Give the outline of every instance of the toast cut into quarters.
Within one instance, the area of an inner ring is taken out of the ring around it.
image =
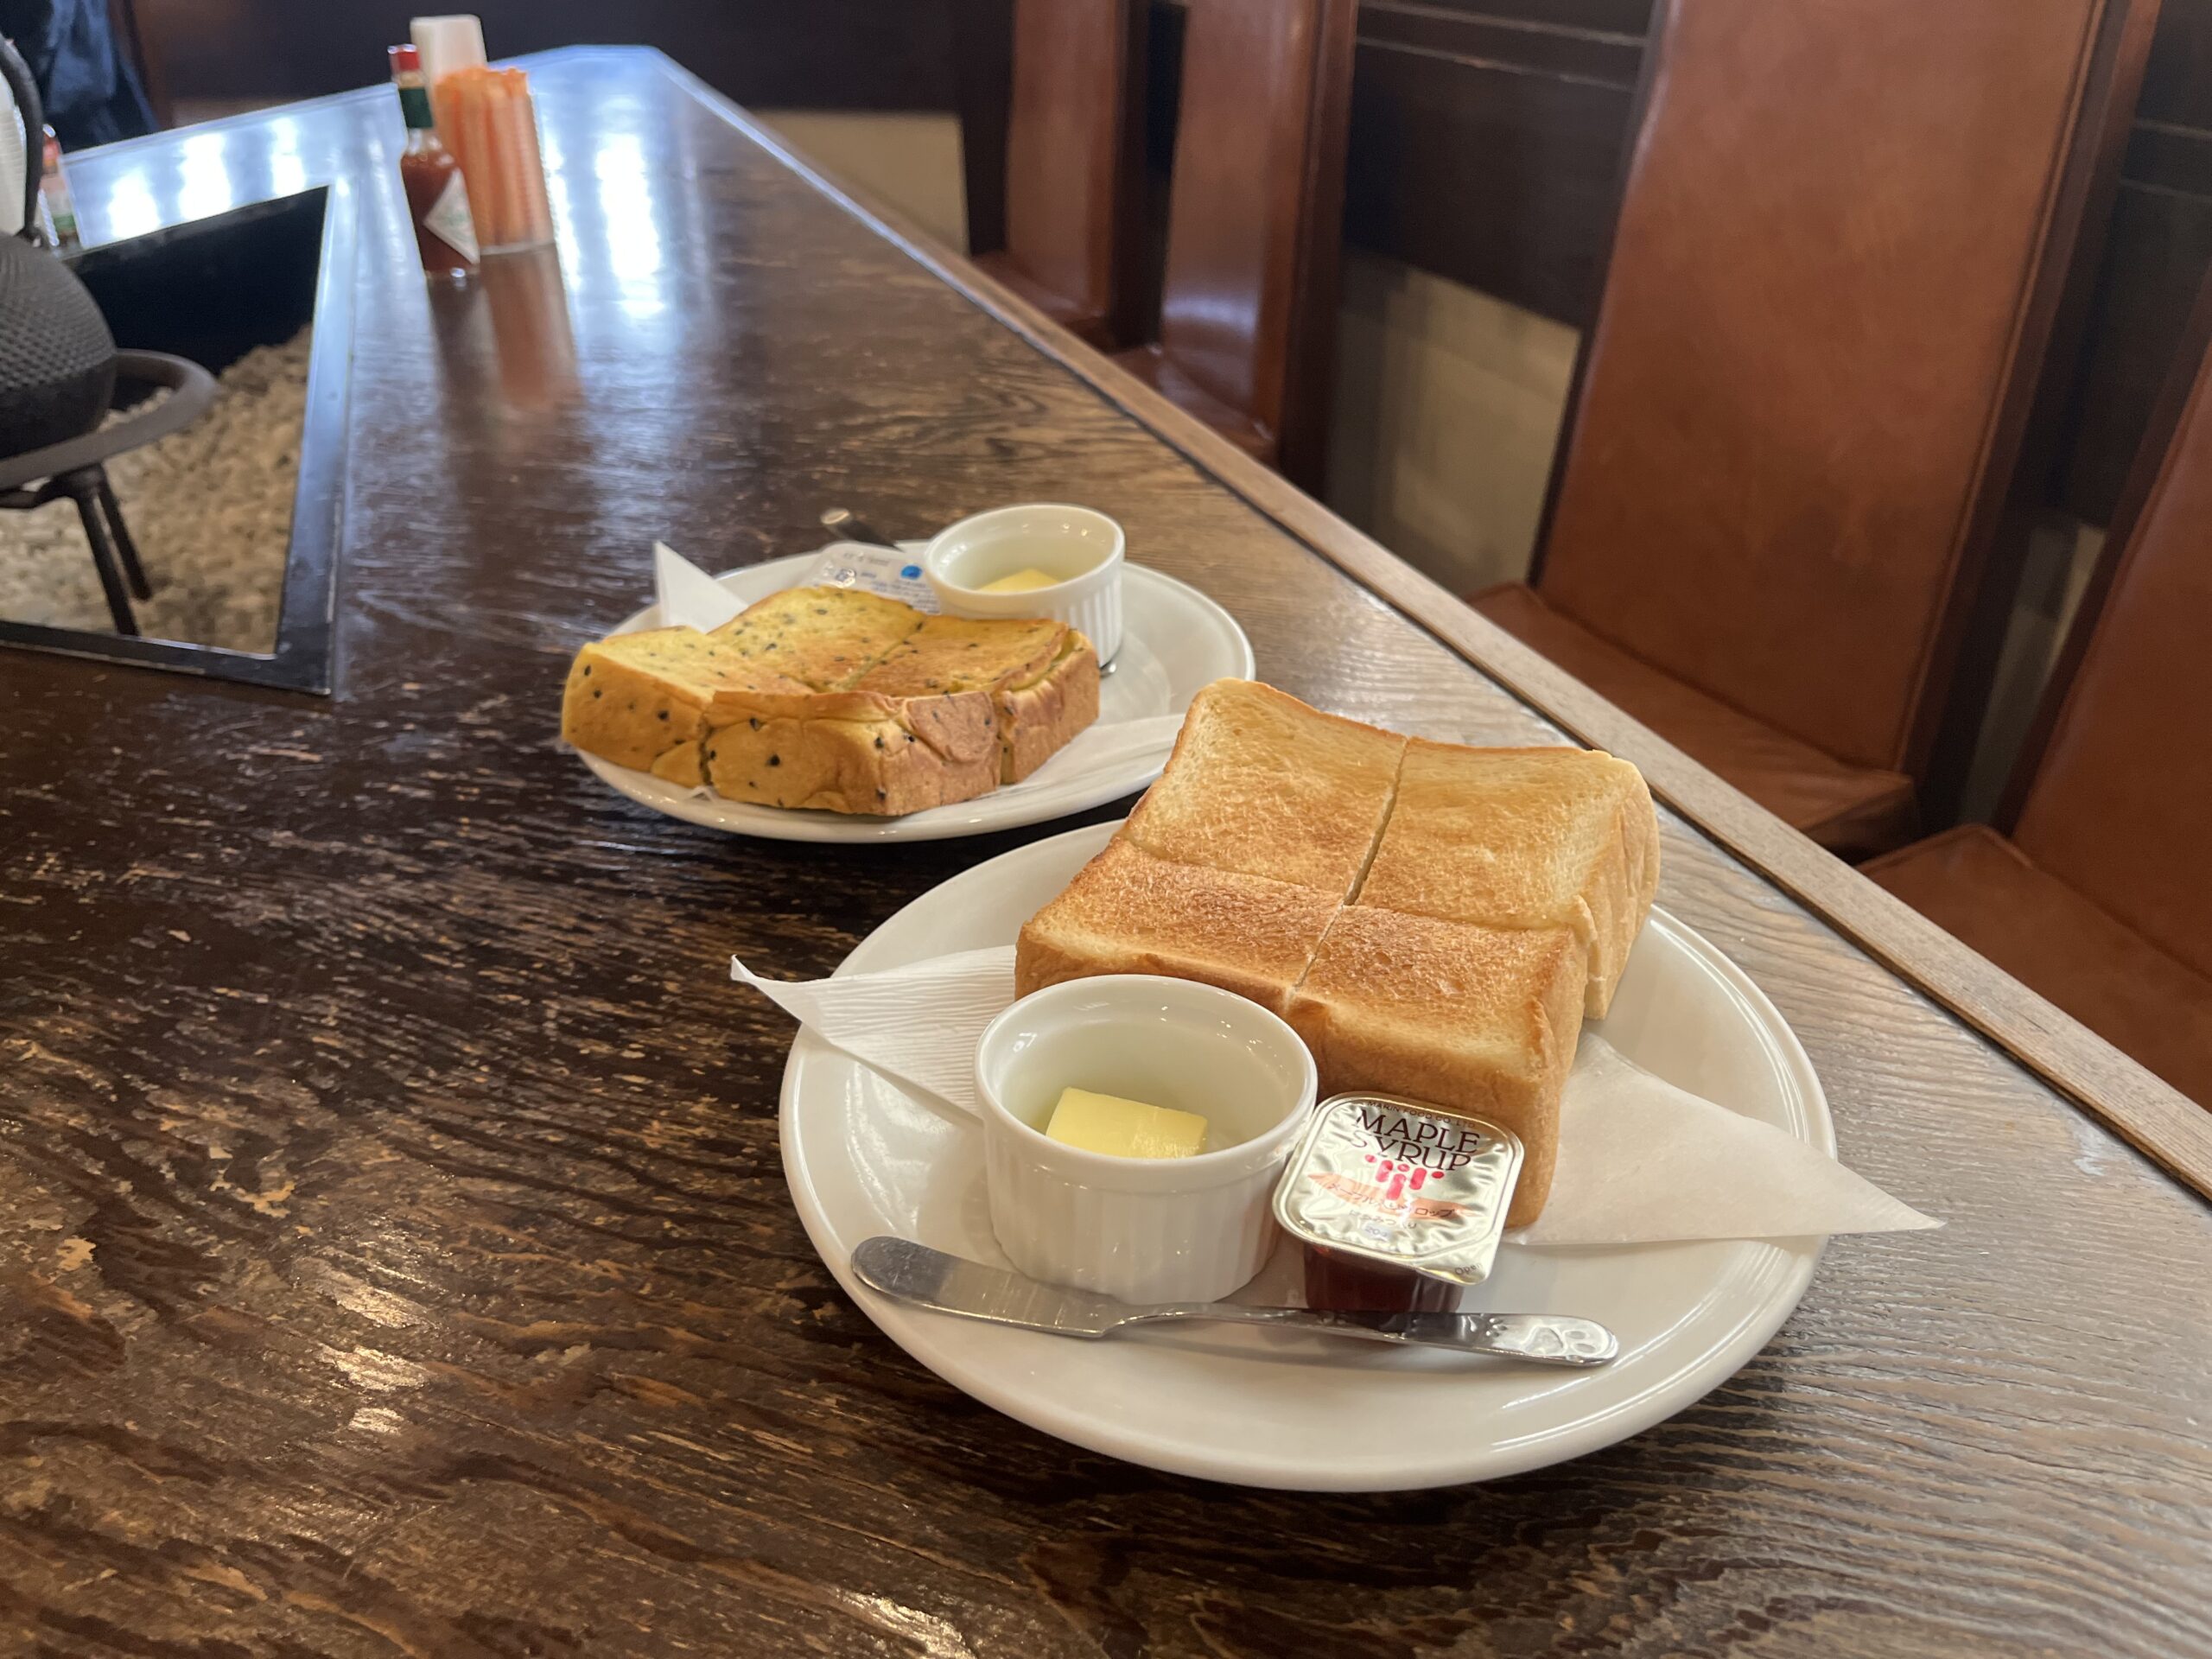
[[[1169,764],[1129,817],[1126,833],[1132,842],[1160,857],[1350,895],[1370,854],[1387,811],[1408,739],[1313,709],[1292,696],[1256,682],[1225,681],[1204,689],[1187,712]]]
[[[1248,996],[1284,1016],[1313,1052],[1325,1095],[1361,1089],[1402,1095],[1497,1121],[1521,1135],[1527,1154],[1507,1221],[1521,1227],[1541,1214],[1556,1164],[1560,1101],[1584,1018],[1604,1016],[1656,893],[1660,865],[1656,810],[1637,769],[1603,753],[1570,748],[1474,748],[1404,737],[1319,712],[1267,685],[1224,679],[1194,700],[1166,769],[1108,847],[1020,931],[1015,969],[1019,994],[1091,974],[1153,973],[1198,980]]]
[[[927,615],[898,601],[853,588],[810,586],[769,595],[712,632],[675,627],[612,637],[584,646],[573,663],[563,698],[563,735],[574,747],[686,786],[709,785],[723,798],[767,805],[891,817],[974,798],[1027,777],[1098,715],[1099,671],[1096,652],[1082,633],[1050,620],[980,620]]]
[[[1567,748],[1473,748],[1413,739],[1405,751],[1394,808],[1357,892],[1358,905],[1478,925],[1565,929],[1573,933],[1586,956],[1586,1014],[1602,1019],[1656,889],[1659,863],[1656,818],[1646,784],[1636,766],[1600,752]]]
[[[1300,981],[1339,908],[1338,898],[1319,889],[1164,859],[1118,836],[1022,933],[1018,949],[1021,994],[1054,982],[1104,973],[1152,974],[1208,982],[1286,1015],[1293,987]]]

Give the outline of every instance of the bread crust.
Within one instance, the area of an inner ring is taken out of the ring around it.
[[[995,715],[987,693],[969,692],[907,701],[896,718],[866,720],[836,718],[753,717],[710,731],[703,744],[706,775],[717,793],[727,798],[760,804],[870,816],[898,816],[988,793],[998,782],[999,756]]]
[[[1046,618],[1001,622],[925,615],[895,601],[842,589],[798,588],[772,595],[709,635],[689,629],[657,630],[586,645],[572,666],[563,700],[563,736],[576,747],[685,787],[710,786],[727,799],[870,816],[896,816],[968,799],[1028,775],[1098,715],[1096,653],[1081,634]]]
[[[702,739],[692,739],[680,743],[666,751],[655,760],[651,768],[652,776],[686,788],[701,788],[706,783]]]
[[[575,654],[564,688],[561,732],[565,741],[581,749],[639,771],[657,771],[664,755],[697,741],[709,723],[707,715],[717,683],[747,669],[741,658],[694,629],[673,628],[645,631],[586,645]]]
[[[1100,669],[1094,646],[1081,632],[1070,629],[1063,641],[1061,653],[1045,672],[1027,684],[1004,687],[993,694],[1001,749],[1001,782],[1018,782],[1032,774],[1077,734],[1096,721],[1099,712]]]
[[[1407,738],[1314,709],[1273,686],[1225,678],[1202,689],[1189,709],[1166,769],[1132,813],[1125,834],[1157,856],[1332,891],[1339,899],[1349,897],[1386,821]]]
[[[1357,905],[1481,925],[1570,928],[1587,949],[1586,1014],[1605,1015],[1656,889],[1659,862],[1657,824],[1647,785],[1635,767],[1601,752],[1573,748],[1470,748],[1415,738],[1406,749],[1395,802],[1354,899]]]

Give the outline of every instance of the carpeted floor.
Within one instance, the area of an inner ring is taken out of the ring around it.
[[[152,599],[134,603],[141,632],[149,636],[263,652],[274,648],[304,410],[309,330],[284,343],[252,351],[221,374],[221,393],[209,411],[188,429],[109,462],[109,475],[154,591]],[[64,499],[31,512],[0,512],[0,617],[105,633],[112,628],[75,506]]]

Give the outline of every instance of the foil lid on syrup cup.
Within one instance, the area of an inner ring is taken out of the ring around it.
[[[1338,1095],[1321,1103],[1293,1152],[1274,1195],[1273,1211],[1284,1230],[1306,1244],[1463,1287],[1481,1282],[1491,1272],[1525,1151],[1515,1133],[1489,1121],[1408,1099],[1364,1092]]]

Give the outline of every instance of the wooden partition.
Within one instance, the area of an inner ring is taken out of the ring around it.
[[[464,8],[481,16],[488,48],[497,58],[578,43],[643,44],[658,47],[730,97],[756,107],[948,111],[954,107],[953,0],[627,0],[615,7],[585,0],[467,0],[466,8],[340,0],[128,0],[146,54],[169,96],[179,100],[291,99],[359,87],[385,77],[385,47],[404,38],[411,13]]]
[[[1345,190],[1347,241],[1578,327],[1590,315],[1652,0],[1362,0]],[[1002,177],[1007,0],[638,0],[614,10],[578,0],[478,0],[491,45],[501,55],[589,40],[657,45],[740,102],[770,108],[963,110],[968,130],[969,213],[978,249],[997,245],[992,177]],[[2065,401],[2064,442],[2050,465],[2049,501],[2094,523],[2106,523],[2212,252],[2212,0],[2164,0],[2080,361],[2058,367],[2049,396]],[[117,0],[136,22],[153,83],[177,99],[295,98],[364,85],[383,73],[382,49],[404,24],[404,10],[348,0]],[[1160,170],[1171,149],[1179,5],[1154,0],[1150,150]]]

